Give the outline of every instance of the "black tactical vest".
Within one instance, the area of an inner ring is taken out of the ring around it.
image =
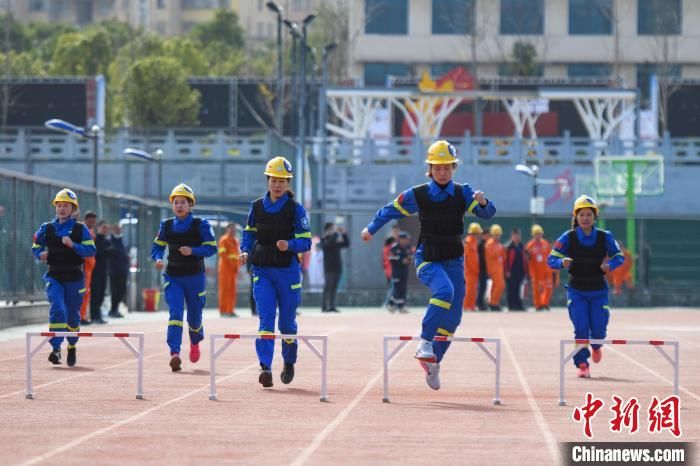
[[[47,223],[45,233],[45,241],[48,252],[47,262],[48,266],[48,276],[62,282],[78,281],[83,278],[83,265],[84,259],[76,253],[73,249],[66,246],[62,243],[62,238],[56,235],[54,223]],[[73,242],[80,245],[82,241],[83,223],[76,222],[68,235]]]
[[[199,228],[201,222],[201,218],[193,218],[190,229],[181,233],[175,233],[173,229],[174,222],[174,218],[166,220],[164,227],[164,239],[168,245],[168,261],[166,269],[166,273],[171,276],[183,276],[199,274],[205,272],[204,259],[193,255],[185,256],[179,252],[179,248],[183,246],[196,247],[201,246],[202,240]]]
[[[280,240],[289,240],[294,238],[294,222],[297,203],[290,197],[280,211],[276,213],[269,213],[265,211],[262,197],[253,202],[253,213],[257,232],[256,241],[251,260],[253,265],[260,266],[278,267],[282,268],[287,267],[291,264],[295,254],[289,251],[280,251],[275,244]]]
[[[601,266],[607,255],[606,246],[607,233],[603,230],[597,229],[597,235],[595,244],[591,247],[585,247],[579,242],[577,234],[575,230],[568,231],[569,247],[568,256],[573,259],[569,267],[569,285],[576,290],[587,291],[591,291],[604,289],[606,285],[604,272],[602,271]]]
[[[463,256],[464,252],[462,238],[464,231],[464,224],[463,219],[466,208],[462,185],[454,182],[454,196],[448,196],[443,202],[433,202],[429,197],[429,184],[424,184],[413,188],[419,210],[420,234],[418,242],[423,244],[423,260],[432,262],[451,259]]]

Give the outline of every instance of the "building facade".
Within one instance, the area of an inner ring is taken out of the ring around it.
[[[681,78],[700,78],[700,56],[695,52],[700,45],[700,36],[694,33],[694,27],[700,19],[700,2],[693,0],[361,0],[353,0],[350,10],[350,33],[357,36],[350,46],[350,72],[353,78],[361,80],[368,86],[384,86],[390,77],[418,77],[425,71],[436,77],[457,65],[476,70],[478,78],[518,74],[519,68],[512,65],[515,43],[525,44],[536,52],[535,65],[531,74],[548,78],[589,77],[608,77],[620,86],[629,87],[643,86],[651,73]]]
[[[173,36],[186,33],[196,24],[212,19],[217,9],[230,9],[238,13],[241,25],[246,33],[246,37],[254,42],[263,42],[276,39],[277,30],[277,16],[266,7],[267,0],[0,0],[0,8],[3,12],[10,8],[14,16],[23,22],[61,22],[81,26],[107,19],[115,19],[126,22],[135,27],[143,27],[165,36]],[[285,17],[293,21],[298,21],[314,11],[324,2],[320,0],[276,0],[277,4],[284,9]]]

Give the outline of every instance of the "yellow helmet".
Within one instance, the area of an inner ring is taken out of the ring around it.
[[[578,211],[583,208],[591,208],[596,216],[598,215],[598,209],[596,201],[591,197],[586,195],[582,195],[575,200],[573,210],[573,214],[576,215]]]
[[[496,224],[494,224],[490,227],[489,232],[492,235],[502,235],[503,233],[503,231],[500,225]]]
[[[57,193],[53,201],[54,206],[59,202],[68,202],[72,204],[77,208],[79,207],[77,195],[71,190],[66,187]]]
[[[457,152],[454,146],[445,140],[438,140],[431,145],[428,150],[427,163],[437,165],[458,163]]]
[[[293,178],[293,169],[291,163],[284,157],[279,156],[272,159],[267,163],[266,168],[264,174],[268,176],[280,178]]]
[[[544,234],[544,230],[543,229],[540,225],[536,224],[533,224],[531,228],[531,235],[533,236],[537,234]]]
[[[468,229],[468,233],[471,234],[481,234],[483,231],[479,223],[474,222],[469,224]]]
[[[170,194],[169,199],[170,203],[174,202],[173,201],[174,197],[181,196],[185,197],[191,201],[193,206],[197,202],[193,190],[187,184],[181,183],[174,187]]]

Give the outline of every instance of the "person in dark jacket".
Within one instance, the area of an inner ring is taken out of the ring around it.
[[[407,292],[408,272],[409,266],[412,260],[412,252],[410,242],[410,236],[407,232],[403,231],[399,233],[399,240],[391,247],[389,259],[392,267],[392,296],[389,301],[393,309],[397,309],[401,313],[409,313],[405,308]]]
[[[480,241],[478,246],[479,274],[478,291],[476,303],[480,311],[487,311],[488,307],[485,300],[485,296],[488,278],[488,274],[486,266],[485,246],[490,236],[488,229],[484,229],[482,232]]]
[[[349,247],[349,240],[347,234],[341,226],[337,226],[332,223],[325,223],[324,234],[321,240],[321,247],[323,251],[324,273],[325,282],[323,291],[322,312],[338,312],[335,302],[337,289],[342,271],[342,264],[341,249]]]
[[[521,240],[521,233],[518,228],[514,228],[511,232],[511,240],[506,247],[506,256],[505,273],[507,282],[508,304],[509,310],[514,311],[526,311],[520,294],[520,290],[525,277],[525,266],[526,262],[524,246]]]
[[[124,317],[119,311],[119,303],[125,301],[130,262],[128,250],[123,241],[122,228],[117,224],[112,226],[111,244],[112,248],[110,256],[109,267],[109,275],[111,295],[111,309],[109,313],[109,317],[119,318]]]
[[[90,306],[91,322],[94,324],[105,324],[108,322],[102,318],[101,308],[105,297],[109,268],[109,257],[112,250],[112,246],[108,237],[110,225],[104,220],[100,220],[97,224],[97,233],[94,241],[96,249],[95,264],[92,277],[91,286]]]

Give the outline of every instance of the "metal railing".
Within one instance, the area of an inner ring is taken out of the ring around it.
[[[624,155],[656,153],[664,156],[667,164],[700,164],[700,138],[673,138],[669,136],[656,140],[636,139],[613,139],[609,141],[595,141],[585,137],[573,137],[566,134],[561,137],[543,137],[535,139],[522,139],[510,137],[473,137],[469,135],[448,138],[457,148],[461,159],[468,164],[512,164],[526,161],[544,164],[590,164],[597,155]],[[222,130],[202,128],[156,129],[135,132],[123,128],[104,136],[99,156],[101,161],[124,161],[123,150],[128,147],[135,147],[150,151],[160,148],[164,150],[164,161],[231,162],[251,162],[264,163],[273,155],[294,156],[294,143],[271,132],[250,136],[234,135]],[[82,141],[43,128],[24,127],[6,129],[0,135],[0,163],[24,163],[29,174],[33,163],[88,160],[92,153],[90,141]],[[412,137],[373,138],[351,139],[328,136],[326,140],[328,145],[328,162],[338,164],[422,164],[426,148],[433,142]],[[310,138],[313,157],[319,159],[320,138]]]
[[[130,289],[135,307],[142,309],[142,289],[160,287],[161,275],[152,265],[150,255],[153,238],[157,234],[161,220],[172,216],[169,204],[117,193],[101,191],[97,193],[91,188],[63,182],[59,180],[36,177],[0,169],[0,266],[4,272],[0,274],[0,299],[11,301],[32,300],[46,300],[42,278],[46,265],[35,261],[31,251],[33,235],[42,223],[52,220],[56,216],[52,204],[53,196],[64,187],[69,187],[77,193],[82,214],[91,209],[110,223],[119,223],[123,226],[124,241],[130,251],[131,260]],[[197,204],[194,214],[210,219],[218,236],[229,221],[243,222],[248,211],[216,206]],[[205,260],[207,268],[207,288],[212,291],[217,290],[217,255]]]

